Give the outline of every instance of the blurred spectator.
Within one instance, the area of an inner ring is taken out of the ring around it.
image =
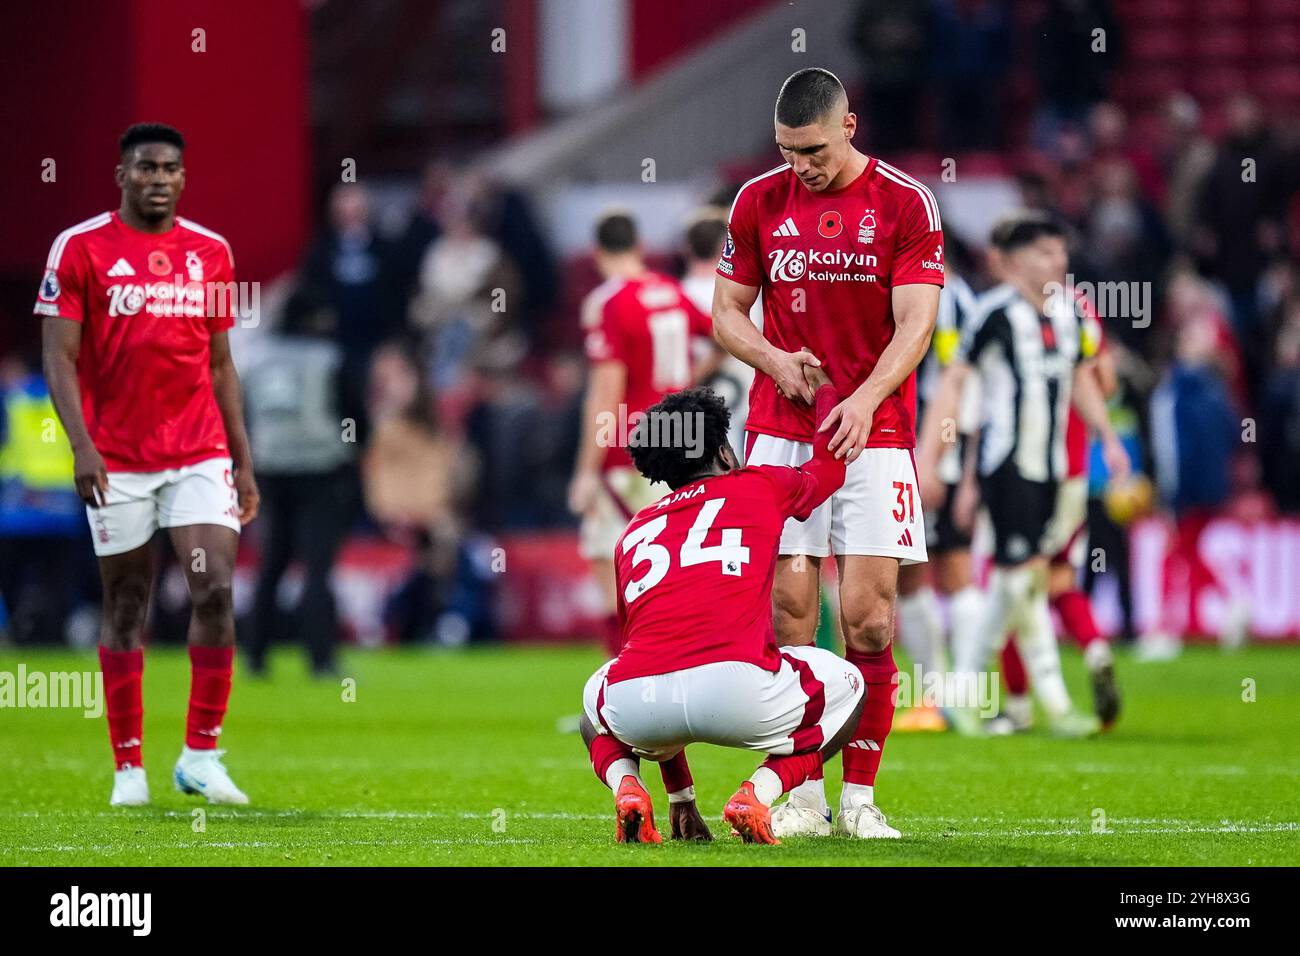
[[[389,245],[373,229],[369,196],[364,186],[353,183],[337,185],[329,198],[329,224],[313,243],[301,270],[300,283],[325,299],[337,316],[335,339],[345,355],[345,374],[361,377],[374,348],[400,326],[402,317],[394,294]]]
[[[1107,101],[1098,104],[1091,110],[1088,120],[1088,130],[1094,166],[1110,166],[1121,163],[1130,168],[1141,196],[1146,200],[1158,206],[1164,202],[1165,186],[1160,167],[1153,153],[1143,141],[1132,136],[1127,116],[1122,108],[1114,102]]]
[[[422,380],[418,366],[403,346],[389,343],[375,352],[369,383],[368,406],[372,432],[361,463],[366,513],[391,536],[404,541],[432,533],[435,528],[456,527],[456,508],[473,479],[474,464],[461,445],[438,429],[432,398]]]
[[[427,164],[422,174],[416,197],[416,204],[406,228],[394,243],[392,257],[392,270],[397,299],[404,315],[408,313],[410,301],[417,291],[420,267],[429,246],[443,233],[439,220],[439,212],[452,177],[450,165],[440,160]]]
[[[477,184],[467,180],[445,194],[440,216],[445,232],[428,247],[420,266],[417,294],[411,305],[412,325],[424,335],[431,364],[431,385],[438,393],[462,386],[467,364],[483,350],[500,345],[512,347],[521,357],[527,345],[514,328],[514,309],[522,306],[517,274],[498,243],[483,232],[479,219]]]
[[[1201,510],[1223,506],[1230,493],[1231,464],[1241,445],[1238,416],[1214,360],[1216,349],[1216,329],[1211,319],[1200,317],[1187,320],[1178,330],[1176,358],[1152,397],[1151,426],[1156,475],[1163,502],[1179,515],[1191,510]]]
[[[1164,141],[1160,158],[1167,186],[1164,210],[1167,227],[1175,241],[1184,246],[1190,239],[1202,182],[1215,161],[1215,148],[1201,130],[1201,111],[1195,100],[1186,93],[1176,93],[1169,98],[1164,111]]]
[[[1289,177],[1282,167],[1282,155],[1265,125],[1261,106],[1252,96],[1243,94],[1233,97],[1228,106],[1228,132],[1219,145],[1212,165],[1203,182],[1197,205],[1194,247],[1205,267],[1226,284],[1232,303],[1232,321],[1246,350],[1247,367],[1258,371],[1260,358],[1258,314],[1255,301],[1256,283],[1273,256],[1283,252],[1285,192]]]
[[[941,108],[940,147],[948,151],[992,148],[1002,142],[1005,90],[1010,48],[1009,18],[1005,0],[934,0],[930,5],[929,50],[926,73],[935,80]],[[913,93],[912,110],[916,109],[916,99]]]
[[[33,363],[13,355],[0,361],[0,603],[0,630],[17,643],[62,641],[70,610],[83,601],[87,553],[85,511],[72,483],[73,461],[69,443],[53,407],[46,384]]]
[[[1290,301],[1285,322],[1278,334],[1276,348],[1276,367],[1269,377],[1264,388],[1260,414],[1258,439],[1265,482],[1273,491],[1278,507],[1291,514],[1300,513],[1300,296]]]
[[[364,439],[365,415],[357,379],[345,373],[343,352],[335,341],[338,313],[308,291],[300,291],[289,297],[281,324],[241,373],[252,452],[257,465],[262,504],[259,526],[262,555],[252,611],[243,629],[248,664],[254,672],[264,672],[269,648],[283,633],[299,639],[307,650],[312,670],[317,675],[333,675],[340,631],[330,579],[339,548],[354,519],[358,495],[356,450]],[[294,561],[300,562],[304,577],[302,593],[289,625],[281,616],[277,597],[282,576]]]
[[[918,142],[918,121],[922,111],[922,94],[927,81],[925,56],[927,0],[861,0],[852,27],[852,41],[859,54],[866,87],[866,120],[872,151],[887,153],[916,146]]]

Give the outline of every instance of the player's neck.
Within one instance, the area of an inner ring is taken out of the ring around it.
[[[150,221],[142,219],[125,202],[118,210],[119,217],[124,224],[137,231],[150,234],[162,234],[168,232],[175,226],[175,216],[174,212],[157,221]]]
[[[826,186],[826,191],[830,192],[844,188],[856,180],[866,168],[870,160],[868,156],[851,147],[851,155],[834,179]]]
[[[640,258],[634,257],[609,259],[605,271],[607,277],[626,281],[637,278],[647,271],[644,263]]]
[[[1051,297],[1046,291],[1029,283],[1016,278],[1011,280],[1011,284],[1018,290],[1020,294],[1042,314],[1046,314],[1048,301]]]

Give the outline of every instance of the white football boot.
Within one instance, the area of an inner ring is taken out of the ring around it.
[[[862,803],[851,807],[841,807],[836,824],[836,833],[859,839],[899,839],[902,833],[887,824],[884,814],[874,804]]]
[[[1051,736],[1063,739],[1082,739],[1094,736],[1100,733],[1102,728],[1101,721],[1093,715],[1071,711],[1057,717],[1048,719],[1048,731]]]
[[[178,791],[205,796],[211,804],[248,805],[249,799],[232,781],[220,759],[225,750],[195,750],[185,746],[174,768],[174,782]]]
[[[150,804],[150,798],[147,778],[142,767],[130,765],[115,771],[113,787],[110,802],[110,806],[142,806]]]
[[[832,831],[831,816],[829,808],[823,811],[788,800],[771,808],[771,825],[773,834],[779,839],[786,837],[829,837]]]

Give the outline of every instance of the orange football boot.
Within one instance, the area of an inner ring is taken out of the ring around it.
[[[616,838],[619,843],[662,843],[662,838],[654,824],[651,797],[633,775],[625,775],[622,780],[616,795]]]
[[[743,842],[779,845],[780,841],[774,835],[772,830],[770,809],[756,798],[752,783],[745,781],[724,807],[723,816]]]

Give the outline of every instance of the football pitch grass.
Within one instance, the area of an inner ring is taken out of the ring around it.
[[[232,778],[253,797],[249,808],[214,807],[174,791],[169,774],[182,742],[189,665],[182,649],[154,649],[146,652],[144,754],[154,801],[148,808],[110,808],[111,767],[105,722],[70,709],[0,709],[0,865],[254,865],[1254,865],[1295,863],[1300,857],[1300,657],[1295,648],[1251,648],[1235,654],[1194,647],[1173,663],[1118,663],[1126,710],[1113,733],[1088,741],[1056,741],[1037,731],[1012,738],[972,741],[949,734],[892,734],[877,787],[877,800],[905,837],[898,841],[789,839],[780,847],[742,846],[720,824],[721,805],[758,761],[751,755],[700,745],[690,751],[700,805],[717,839],[709,845],[620,846],[614,842],[610,793],[595,780],[577,734],[559,732],[556,720],[577,713],[581,687],[601,659],[593,649],[539,648],[435,652],[415,650],[347,653],[341,675],[355,680],[355,701],[340,681],[313,681],[292,650],[275,657],[273,678],[255,681],[239,668],[223,739]],[[90,654],[0,648],[0,672],[94,671],[98,661]],[[1077,702],[1089,702],[1078,654],[1066,649],[1068,679]],[[663,831],[668,807],[655,767],[643,765]],[[839,760],[826,773],[833,801],[838,791]]]

